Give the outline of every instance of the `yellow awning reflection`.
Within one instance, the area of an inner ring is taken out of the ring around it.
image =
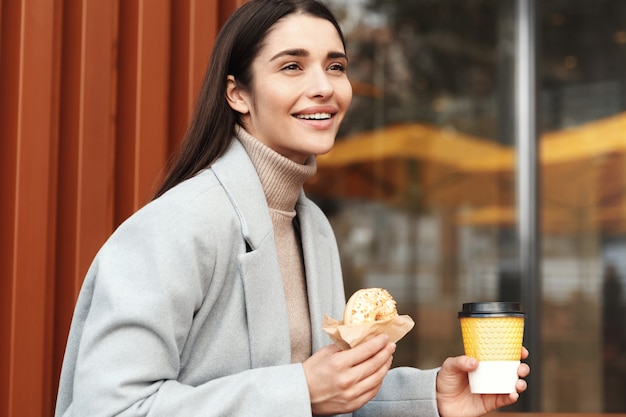
[[[515,212],[513,208],[500,206],[489,206],[487,207],[481,208],[465,212],[462,212],[457,215],[457,222],[461,224],[467,224],[483,226],[486,225],[514,225],[516,220]]]
[[[623,153],[626,149],[626,113],[617,115],[561,131],[548,133],[542,136],[541,145],[542,162],[550,164],[567,162],[579,159],[588,159],[616,152]]]
[[[496,143],[447,129],[430,125],[415,123],[414,124],[394,125],[373,131],[355,134],[338,141],[333,150],[327,154],[318,157],[318,167],[326,169],[360,163],[369,163],[389,159],[413,159],[421,161],[450,165],[461,169],[484,169],[487,164],[491,169],[497,164],[508,162],[508,167],[513,162],[511,150]]]
[[[515,150],[498,143],[430,125],[415,123],[389,126],[378,130],[356,134],[339,140],[329,154],[318,157],[318,173],[307,186],[307,192],[315,197],[358,198],[375,200],[409,207],[442,205],[458,208],[461,223],[479,225],[514,224],[515,178]],[[575,228],[602,226],[626,228],[626,112],[582,125],[542,135],[540,141],[541,185],[543,226],[548,230],[560,231]]]
[[[514,154],[511,149],[496,143],[451,130],[425,124],[412,124],[394,125],[373,131],[356,134],[338,140],[332,151],[317,158],[318,172],[307,186],[307,193],[317,197],[354,198],[377,200],[404,206],[413,205],[419,199],[433,203],[450,205],[467,204],[480,205],[503,199],[509,201],[512,197],[513,181],[511,175]],[[504,161],[509,161],[506,169],[502,169]]]

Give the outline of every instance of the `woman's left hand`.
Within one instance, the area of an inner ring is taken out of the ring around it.
[[[523,379],[519,379],[516,384],[517,392],[509,394],[471,394],[469,385],[468,374],[478,366],[478,360],[465,356],[446,358],[438,374],[436,382],[437,402],[440,417],[474,417],[481,416],[498,408],[515,403],[518,399],[520,393],[526,390],[527,386]],[[522,362],[517,370],[520,378],[526,377],[530,372],[529,366]],[[522,348],[521,359],[527,358],[529,353],[526,348]]]

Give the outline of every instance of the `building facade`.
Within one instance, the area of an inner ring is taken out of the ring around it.
[[[517,410],[569,412],[598,411],[626,412],[626,260],[625,244],[626,208],[624,153],[626,142],[626,3],[615,0],[585,1],[478,0],[474,1],[328,0],[345,27],[355,99],[334,151],[318,159],[319,172],[307,189],[333,220],[341,248],[348,291],[365,286],[386,286],[399,300],[400,309],[416,318],[415,331],[399,345],[395,363],[429,367],[462,350],[456,314],[463,302],[492,300],[521,301],[529,315],[525,337],[533,369],[529,388]]]

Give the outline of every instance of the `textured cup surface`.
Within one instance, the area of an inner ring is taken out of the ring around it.
[[[477,359],[480,361],[505,361],[520,360],[521,350],[523,338],[524,324],[524,317],[462,317],[460,320],[464,347],[466,355]]]

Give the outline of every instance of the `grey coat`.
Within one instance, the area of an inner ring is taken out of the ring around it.
[[[311,416],[308,391],[302,364],[291,364],[287,313],[275,247],[272,224],[262,188],[254,167],[238,140],[234,140],[227,153],[210,168],[179,185],[135,213],[115,231],[96,256],[87,274],[77,302],[65,354],[56,409],[56,417],[139,416],[187,417],[230,416]],[[331,227],[321,210],[301,193],[297,206],[306,272],[314,352],[331,341],[322,329],[322,316],[342,317],[345,300],[337,247]],[[435,370],[425,371],[409,368],[390,370],[379,395],[354,416],[437,416],[435,397]]]

